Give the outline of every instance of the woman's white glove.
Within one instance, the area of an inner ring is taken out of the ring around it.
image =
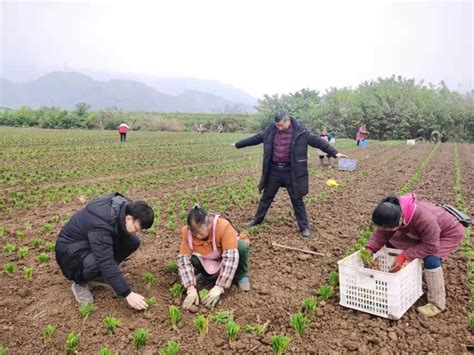
[[[219,300],[221,295],[224,293],[224,289],[221,287],[216,285],[211,289],[206,297],[202,300],[202,304],[207,307],[212,307],[216,305]]]
[[[193,303],[195,306],[199,305],[199,298],[198,293],[195,287],[191,286],[187,288],[187,295],[183,302],[182,307],[183,309],[188,310],[192,307]]]

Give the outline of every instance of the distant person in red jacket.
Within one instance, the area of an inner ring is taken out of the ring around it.
[[[395,272],[400,270],[406,261],[410,261],[417,258],[423,260],[425,277],[428,290],[427,295],[428,303],[422,307],[418,307],[418,311],[428,317],[435,316],[444,310],[446,306],[446,299],[444,279],[442,265],[442,261],[447,259],[449,255],[458,249],[464,237],[464,227],[459,220],[442,206],[423,201],[417,201],[415,193],[410,193],[403,196],[391,196],[384,198],[374,211],[372,217],[373,222],[377,226],[374,232],[367,242],[365,249],[370,253],[375,253],[384,246],[404,250],[395,259],[390,271]]]
[[[364,125],[360,127],[358,131],[356,136],[357,146],[359,146],[360,141],[366,140],[365,139],[365,137],[368,133],[365,123]]]
[[[125,123],[121,123],[119,126],[120,141],[123,142],[127,141],[126,140],[126,138],[127,132],[130,127]]]

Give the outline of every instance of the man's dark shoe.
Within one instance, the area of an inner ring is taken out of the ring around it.
[[[302,236],[306,238],[312,237],[311,236],[311,232],[309,228],[304,228],[301,232]]]
[[[263,222],[259,221],[258,221],[254,219],[253,219],[247,223],[246,226],[249,227],[255,226],[260,224]]]

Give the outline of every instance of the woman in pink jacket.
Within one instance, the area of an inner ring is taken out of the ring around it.
[[[361,127],[360,127],[358,131],[356,136],[357,146],[359,146],[360,142],[361,141],[365,140],[365,137],[368,133],[367,129],[365,124]]]
[[[427,297],[429,302],[424,306],[418,308],[419,312],[429,317],[437,315],[445,309],[446,300],[442,261],[448,258],[451,253],[458,249],[464,237],[464,227],[457,218],[441,206],[422,201],[417,201],[414,192],[400,197],[390,196],[382,200],[373,212],[372,219],[377,227],[365,246],[369,253],[375,253],[384,246],[404,250],[396,258],[391,271],[396,272],[402,268],[405,262],[418,258],[423,260],[424,266],[424,273],[428,289]]]

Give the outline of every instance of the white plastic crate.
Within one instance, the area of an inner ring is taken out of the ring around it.
[[[343,259],[338,262],[340,289],[340,305],[390,319],[400,319],[403,315],[416,301],[423,294],[422,287],[422,264],[420,260],[416,259],[408,263],[398,273],[389,273],[390,268],[396,256],[403,251],[396,249],[392,249],[384,247],[373,256],[378,260],[381,271],[364,268],[359,251]]]
[[[338,170],[351,171],[352,171],[356,170],[357,162],[357,160],[353,159],[339,159],[338,162]]]

